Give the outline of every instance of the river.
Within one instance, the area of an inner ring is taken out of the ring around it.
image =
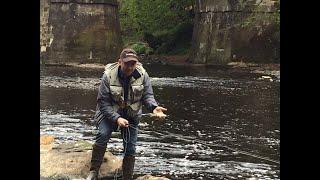
[[[168,108],[166,121],[157,121],[146,115],[142,117],[139,127],[139,132],[137,146],[136,165],[134,171],[135,176],[148,174],[165,176],[171,179],[280,179],[280,77],[272,77],[273,80],[261,78],[261,74],[233,72],[225,68],[198,66],[190,67],[162,65],[144,65],[150,76],[156,100],[163,106]],[[40,68],[40,134],[45,135],[54,135],[57,144],[71,141],[84,140],[94,143],[93,137],[97,131],[91,120],[95,112],[97,89],[104,69],[51,66]],[[122,139],[117,131],[112,137],[108,145],[108,150],[118,156],[122,156]]]

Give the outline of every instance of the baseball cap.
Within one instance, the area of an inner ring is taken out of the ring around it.
[[[120,54],[120,60],[121,58],[123,62],[134,61],[138,61],[136,62],[140,61],[138,59],[137,53],[134,50],[129,48],[125,48],[125,50],[124,48]]]

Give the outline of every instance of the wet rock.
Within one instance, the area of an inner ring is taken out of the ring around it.
[[[272,77],[268,76],[262,76],[263,79],[270,79]]]
[[[246,67],[250,66],[246,63],[242,62],[231,62],[226,65],[228,65],[234,67],[232,68],[241,67]]]
[[[144,175],[146,176],[141,176],[136,179],[137,180],[170,180],[168,178],[164,177],[157,177],[150,175]]]
[[[55,146],[49,150],[43,151],[44,146],[40,146],[41,151],[40,156],[40,179],[42,180],[65,179],[80,180],[84,179],[87,175],[89,171],[92,148],[92,144],[88,142],[84,141],[80,141],[73,143],[66,143],[58,145],[53,145],[54,141],[54,137],[50,136],[42,136],[41,141],[43,145],[50,145]],[[121,172],[122,158],[115,156],[110,152],[106,152],[104,158],[103,162],[100,169],[100,177],[113,177],[115,173]],[[168,180],[168,178],[162,177],[157,177],[149,175],[137,177],[137,180]]]
[[[71,143],[58,145],[50,150],[44,151],[40,151],[40,175],[43,177],[50,177],[59,175],[63,175],[69,177],[74,176],[72,177],[83,178],[88,174],[90,165],[91,153],[91,149],[87,150],[92,146],[90,143],[82,142]],[[116,170],[121,169],[122,159],[113,155],[112,153],[106,151],[103,162],[100,169],[100,174],[102,177],[107,176],[113,176]]]
[[[260,76],[262,77],[258,78],[258,80],[266,80],[272,82],[273,82],[273,81],[272,77],[268,76]]]

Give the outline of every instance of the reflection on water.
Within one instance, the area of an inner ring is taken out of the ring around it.
[[[165,122],[155,121],[147,116],[143,116],[139,128],[136,166],[135,175],[151,173],[155,175],[161,175],[173,179],[279,179],[279,164],[268,160],[279,161],[280,137],[280,109],[279,81],[264,81],[260,79],[260,75],[231,73],[223,69],[204,67],[197,67],[189,68],[173,66],[146,66],[153,83],[155,96],[159,103],[168,109],[168,116]],[[40,86],[41,93],[40,104],[41,134],[51,134],[55,136],[58,143],[82,139],[92,142],[96,130],[91,120],[94,114],[97,89],[103,69],[79,69],[67,67],[47,67],[41,69]],[[122,141],[119,133],[115,133],[107,146],[114,154],[121,155],[122,149]]]

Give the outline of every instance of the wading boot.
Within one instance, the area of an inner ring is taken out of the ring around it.
[[[123,159],[122,169],[123,173],[123,180],[132,180],[133,176],[133,172],[135,160],[135,156],[125,156]]]
[[[104,155],[106,150],[106,146],[102,146],[95,144],[93,146],[91,161],[90,171],[88,176],[86,180],[96,180],[98,179],[99,171],[101,164],[102,164]]]

